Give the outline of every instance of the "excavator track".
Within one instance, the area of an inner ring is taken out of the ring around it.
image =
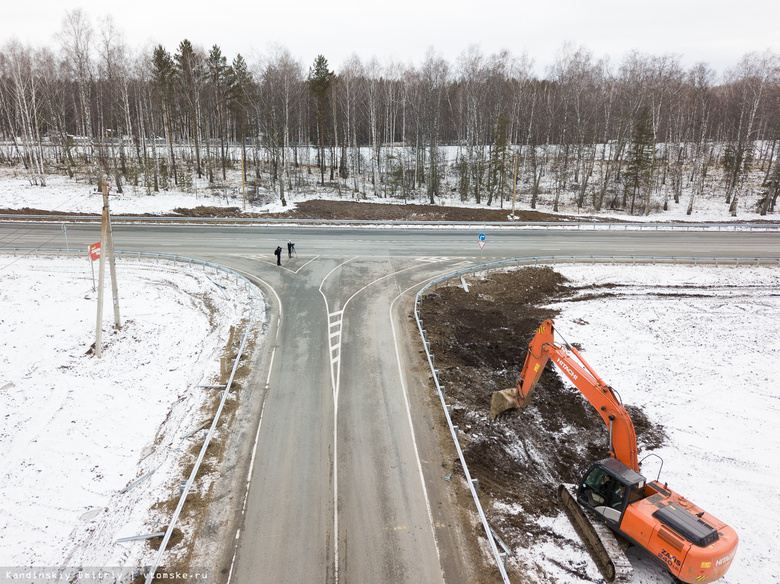
[[[560,484],[558,491],[558,496],[566,513],[602,574],[609,582],[628,583],[633,581],[633,569],[614,533],[591,513],[582,508],[576,499],[576,486],[569,484]]]

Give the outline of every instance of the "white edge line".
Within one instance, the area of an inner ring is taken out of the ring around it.
[[[265,398],[261,408],[260,417],[251,455],[250,465],[248,471],[246,485],[239,526],[236,532],[234,552],[227,579],[227,584],[230,584],[237,555],[239,545],[241,528],[240,526],[244,519],[252,477],[256,454],[259,442],[260,433],[263,419],[265,404]],[[269,371],[266,383],[265,390],[268,390],[270,383],[270,378],[276,349],[273,348],[269,365]]]
[[[260,413],[260,418],[253,446],[250,463],[247,476],[246,488],[242,505],[241,522],[245,514],[248,497],[255,460],[263,418],[265,405],[265,398]],[[276,298],[279,314],[275,337],[278,338],[282,323],[282,304],[279,296],[275,289],[269,284],[255,275],[245,271],[232,268],[237,272],[246,274],[246,275],[259,281],[271,291]],[[234,552],[226,583],[230,584],[237,555],[240,538],[241,527],[239,522],[239,527],[236,532]],[[267,391],[270,385],[270,381],[276,349],[275,346],[272,350],[268,368],[268,373],[264,390]]]
[[[294,273],[297,275],[299,271],[303,269],[305,267],[310,263],[314,261],[320,257],[321,256],[317,255],[307,262],[298,268]]]
[[[282,327],[283,311],[282,303],[280,298],[274,287],[261,278],[244,270],[242,270],[235,268],[230,268],[234,271],[243,274],[250,278],[252,278],[263,284],[268,289],[271,291],[276,299],[279,312],[279,318],[276,330],[275,339],[278,339],[279,334]],[[270,368],[269,370],[269,376],[270,374]]]
[[[389,314],[392,333],[394,341],[396,357],[406,410],[411,437],[414,446],[414,450],[420,481],[424,496],[432,535],[442,576],[442,581],[444,581],[444,573],[441,564],[441,556],[435,529],[434,521],[429,497],[426,485],[415,434],[408,395],[408,391],[404,376],[404,369],[401,361],[399,345],[392,311],[396,301],[409,291],[433,279],[429,278],[410,287],[400,293],[392,302],[389,309]]]

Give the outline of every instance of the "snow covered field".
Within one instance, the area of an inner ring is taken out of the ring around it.
[[[28,208],[77,214],[99,214],[102,209],[102,194],[95,194],[96,189],[95,185],[69,179],[65,176],[51,175],[47,176],[47,187],[32,186],[23,174],[10,172],[6,169],[0,169],[0,208],[15,209]],[[112,215],[135,214],[148,214],[170,215],[175,208],[193,208],[198,206],[233,207],[242,208],[243,203],[238,190],[238,198],[228,198],[216,191],[206,189],[206,181],[196,181],[195,192],[187,193],[180,191],[161,191],[152,195],[147,195],[145,189],[134,189],[131,184],[126,186],[124,195],[117,195],[114,190],[111,191],[110,204]],[[270,207],[254,207],[247,205],[247,212],[257,212]],[[270,206],[271,210],[281,211],[284,207],[280,203]],[[202,183],[200,190],[196,187],[198,183]]]
[[[656,452],[664,459],[661,481],[735,528],[741,540],[735,559],[722,584],[749,584],[753,582],[778,582],[776,562],[780,554],[780,440],[777,430],[780,413],[780,385],[776,374],[780,344],[780,293],[780,271],[776,268],[656,266],[575,266],[555,267],[575,285],[616,283],[611,297],[558,304],[557,328],[569,343],[581,343],[584,356],[605,381],[616,389],[625,403],[641,407],[652,422],[664,426],[668,435],[667,445]],[[518,559],[531,566],[538,565],[561,582],[585,582],[559,566],[584,565],[581,543],[563,515],[550,522],[550,529],[571,539],[571,546],[560,547],[548,539],[529,549],[517,549]],[[665,584],[671,581],[643,552],[628,551],[635,568],[635,581],[644,584]],[[656,479],[660,461],[651,456],[641,468],[649,480]],[[595,565],[588,559],[584,567],[590,579],[600,581]]]
[[[32,186],[23,172],[18,170],[0,169],[0,209],[21,209],[26,208],[64,212],[74,214],[100,214],[102,207],[102,198],[94,193],[94,185],[69,179],[65,176],[47,175],[47,187]],[[240,174],[234,171],[229,176],[230,187],[222,190],[209,189],[207,181],[195,179],[192,193],[173,189],[149,195],[144,189],[125,184],[125,194],[111,197],[111,211],[113,215],[144,214],[170,215],[174,208],[193,208],[199,206],[232,207],[244,208],[241,192]],[[687,202],[682,201],[676,205],[670,200],[670,210],[648,216],[632,216],[622,213],[606,210],[598,214],[599,217],[610,217],[639,222],[730,222],[735,220],[728,212],[728,206],[720,195],[710,194],[697,199],[692,216],[685,215]],[[296,204],[308,198],[315,199],[350,200],[348,193],[341,195],[331,189],[308,194],[286,193],[288,206],[284,207],[272,193],[266,197],[273,202],[257,206],[246,203],[246,213],[277,213],[294,209]],[[736,221],[777,221],[777,215],[761,216],[755,212],[756,197],[753,193],[745,195],[740,199]],[[448,192],[436,200],[444,206],[488,207],[460,201],[458,194]],[[539,197],[537,211],[552,213],[552,195],[543,193]],[[563,197],[561,201],[560,215],[578,216],[578,209]],[[370,202],[393,204],[402,204],[401,199],[369,198]],[[530,206],[520,195],[515,210],[529,210]],[[511,201],[503,203],[508,215],[511,211]],[[429,202],[426,198],[409,202],[425,204]],[[579,214],[583,219],[595,215]]]
[[[107,286],[103,325],[103,352],[101,360],[86,353],[95,340],[96,298],[88,259],[16,258],[0,253],[0,409],[4,417],[0,438],[2,477],[0,484],[0,565],[6,567],[48,566],[135,567],[149,563],[154,553],[145,542],[116,543],[117,538],[160,531],[171,514],[153,512],[152,505],[178,495],[182,458],[201,435],[186,439],[185,434],[203,422],[203,405],[216,399],[216,391],[197,387],[213,383],[220,373],[220,359],[228,341],[230,327],[244,321],[254,301],[242,284],[198,268],[177,267],[126,260],[116,262],[122,329],[115,332],[110,290]],[[155,473],[125,493],[119,491],[151,470]]]

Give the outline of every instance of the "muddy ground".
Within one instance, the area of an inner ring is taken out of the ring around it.
[[[390,204],[350,201],[310,200],[296,204],[296,209],[278,215],[282,217],[305,219],[396,221],[444,221],[495,222],[508,221],[509,209],[485,209],[413,204]],[[568,218],[535,211],[515,211],[515,221],[532,222],[557,222],[571,220]]]
[[[469,292],[455,285],[440,287],[423,300],[422,316],[449,403],[453,405],[453,423],[459,427],[464,454],[472,477],[478,478],[480,496],[490,524],[511,548],[526,547],[536,537],[559,538],[553,531],[539,526],[539,518],[558,515],[557,488],[561,482],[576,483],[583,468],[593,460],[608,456],[606,427],[597,413],[576,389],[565,387],[551,364],[547,365],[528,408],[504,412],[496,421],[490,421],[490,405],[492,393],[515,385],[523,365],[528,345],[542,321],[556,316],[555,312],[542,306],[563,298],[572,301],[576,289],[550,267],[534,267],[506,273],[496,272],[469,282]],[[661,445],[664,439],[663,427],[652,427],[640,409],[627,406],[636,428],[640,450],[649,450]],[[605,292],[594,288],[576,299],[590,299]],[[526,581],[522,574],[512,572],[510,563],[510,576],[513,581]],[[456,458],[453,462],[453,473],[464,474]],[[508,511],[506,505],[515,505],[514,511]]]
[[[486,209],[413,204],[388,204],[367,202],[328,200],[308,200],[297,203],[294,209],[280,213],[243,213],[239,207],[225,207],[203,206],[191,208],[178,208],[173,211],[173,216],[208,218],[231,218],[235,217],[279,219],[383,221],[396,221],[507,222],[511,209]],[[569,217],[535,211],[521,211],[517,210],[513,221],[528,222],[553,222],[584,221],[584,218]],[[26,208],[21,209],[0,209],[0,214],[13,215],[50,215],[55,217],[72,215],[72,213]],[[148,213],[139,216],[153,216]]]

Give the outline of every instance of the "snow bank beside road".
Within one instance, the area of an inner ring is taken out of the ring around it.
[[[116,538],[161,530],[168,517],[165,513],[149,513],[152,504],[177,495],[180,459],[192,444],[183,435],[202,422],[201,406],[214,395],[197,385],[213,383],[219,374],[219,359],[227,343],[230,327],[244,320],[253,301],[244,285],[196,270],[128,261],[117,262],[122,330],[114,332],[110,290],[105,304],[102,360],[87,354],[95,335],[96,299],[88,260],[14,258],[0,254],[0,407],[4,416],[0,444],[3,466],[0,484],[0,566],[48,566],[135,567],[152,559],[146,542],[115,543]],[[153,470],[155,474],[123,495],[119,491],[135,479]],[[215,285],[215,281],[226,287],[231,300]]]

